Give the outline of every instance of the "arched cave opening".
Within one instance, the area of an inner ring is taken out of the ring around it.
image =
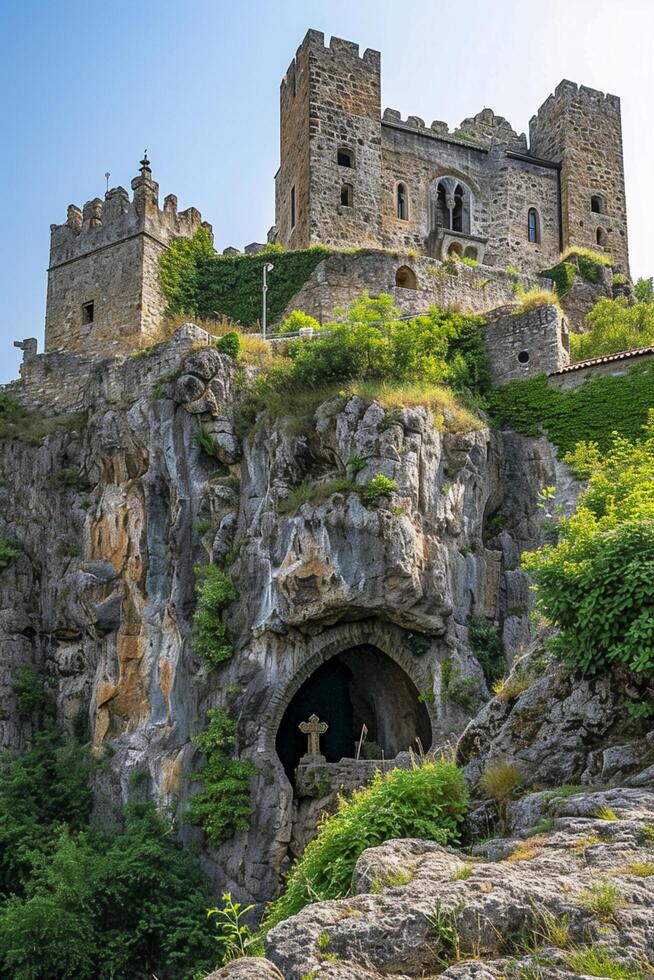
[[[417,748],[417,738],[426,751],[430,746],[432,738],[430,718],[424,703],[419,700],[418,690],[406,672],[386,654],[374,646],[363,645],[348,649],[332,657],[315,670],[294,695],[286,709],[276,737],[277,753],[291,782],[300,759],[307,753],[307,735],[300,732],[299,725],[315,714],[330,727],[320,740],[321,753],[329,763],[355,757],[357,744],[364,724],[368,728],[365,757],[393,759],[399,752]]]

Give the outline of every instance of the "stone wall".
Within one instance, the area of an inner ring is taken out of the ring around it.
[[[201,215],[194,207],[178,214],[176,198],[172,194],[165,199],[163,209],[158,207],[158,184],[152,179],[149,165],[144,161],[140,176],[132,181],[133,201],[122,187],[109,190],[103,201],[97,198],[87,203],[82,210],[73,205],[69,206],[66,224],[52,226],[46,317],[45,348],[47,352],[58,350],[103,356],[129,351],[160,339],[166,302],[159,279],[159,257],[172,238],[193,236],[202,225]],[[93,304],[92,316],[85,315],[85,304]]]
[[[442,262],[422,256],[410,256],[384,251],[366,251],[355,254],[333,254],[320,262],[302,288],[290,301],[283,316],[295,309],[303,310],[322,322],[332,319],[335,308],[347,307],[365,288],[372,295],[389,292],[403,314],[425,313],[432,305],[447,309],[459,309],[465,312],[487,312],[511,303],[515,299],[514,286],[518,283],[528,288],[542,281],[522,276],[515,276],[502,270],[483,266],[471,267],[462,263]],[[415,277],[416,289],[397,286],[396,278],[399,269],[409,270]]]
[[[569,363],[568,330],[560,310],[554,306],[542,306],[520,315],[506,314],[488,323],[485,333],[485,340],[488,351],[492,378],[497,384],[526,378],[538,373],[558,371]]]
[[[628,274],[628,246],[620,101],[618,97],[563,80],[530,122],[530,140],[532,152],[560,163],[564,245],[578,245],[605,252],[613,257],[617,269]],[[601,213],[592,212],[591,201],[592,196],[599,196],[601,203]],[[598,228],[606,237],[605,244],[597,239]]]

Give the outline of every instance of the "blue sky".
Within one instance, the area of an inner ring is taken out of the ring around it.
[[[95,0],[2,0],[0,7],[0,87],[5,138],[0,168],[4,220],[0,225],[0,383],[17,376],[20,353],[12,348],[13,339],[36,335],[42,345],[50,223],[64,222],[67,205],[103,195],[105,170],[112,172],[111,184],[128,187],[146,145],[162,195],[177,193],[180,209],[194,204],[213,225],[217,248],[262,240],[273,221],[273,177],[278,165],[278,86],[283,74],[308,26],[382,51],[382,103],[426,119],[444,119],[452,126],[487,105],[508,118],[518,131],[527,131],[529,118],[563,76],[622,97],[632,269],[634,276],[654,274],[654,250],[650,228],[654,217],[650,187],[654,149],[652,99],[654,92],[654,3],[650,0],[469,0],[463,5],[434,0],[248,0],[174,0],[99,3]]]

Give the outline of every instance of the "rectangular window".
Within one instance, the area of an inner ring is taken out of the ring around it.
[[[291,189],[290,202],[290,218],[291,228],[294,228],[296,223],[296,205],[295,188],[294,185]]]
[[[92,324],[94,321],[94,302],[92,301],[86,303],[82,305],[82,324],[85,325]]]

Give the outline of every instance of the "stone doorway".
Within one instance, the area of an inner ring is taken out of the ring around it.
[[[276,738],[276,751],[292,784],[297,766],[307,750],[307,737],[298,729],[313,713],[330,726],[321,739],[321,752],[328,763],[336,763],[343,759],[354,759],[363,724],[368,728],[366,757],[391,759],[410,748],[417,749],[417,738],[426,751],[430,746],[432,737],[430,720],[425,705],[419,700],[417,688],[402,668],[378,648],[367,644],[350,648],[333,656],[314,671],[297,691],[286,708]]]

